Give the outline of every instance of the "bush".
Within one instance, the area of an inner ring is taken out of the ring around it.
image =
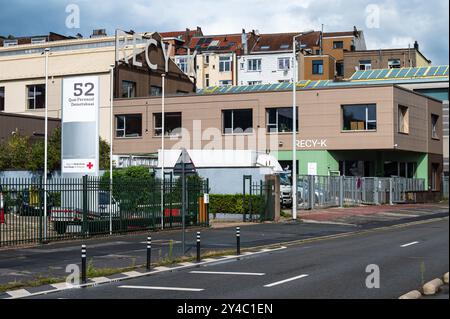
[[[245,206],[244,203],[244,199],[243,195],[237,194],[235,195],[210,195],[210,199],[209,210],[211,214],[250,214],[249,205],[250,198],[252,201],[252,214],[261,214],[261,211],[264,207],[264,197],[257,195],[245,195]]]

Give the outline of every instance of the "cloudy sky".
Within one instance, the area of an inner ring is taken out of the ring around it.
[[[51,31],[69,35],[80,33],[87,36],[96,28],[106,28],[111,35],[115,28],[130,29],[137,31],[170,31],[201,26],[205,34],[239,33],[244,28],[248,30],[256,29],[263,33],[296,31],[319,30],[324,23],[325,31],[352,30],[354,25],[365,31],[367,45],[369,49],[405,47],[417,40],[423,53],[436,64],[449,64],[449,0],[286,0],[282,1],[264,0],[228,0],[224,1],[210,0],[71,0],[0,0],[0,35],[6,36],[12,34],[17,36],[45,34]],[[77,5],[80,11],[79,28],[68,28],[75,26],[65,24],[69,15],[66,11],[68,5]]]

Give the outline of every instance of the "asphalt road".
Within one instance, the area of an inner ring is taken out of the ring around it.
[[[427,281],[443,275],[449,268],[449,223],[447,219],[396,229],[383,230],[341,238],[291,246],[284,250],[243,259],[123,281],[117,283],[88,288],[71,290],[44,296],[34,297],[40,299],[171,299],[298,299],[394,299],[411,290],[418,289],[423,281]],[[380,289],[370,289],[366,288],[366,266],[376,264],[380,270]]]

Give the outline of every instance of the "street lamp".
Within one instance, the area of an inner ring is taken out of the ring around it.
[[[47,205],[48,207],[47,199],[48,167],[48,61],[50,49],[46,47],[44,51],[45,59],[45,130],[44,163],[44,235],[43,237],[45,242],[47,238]]]
[[[114,88],[114,75],[115,63],[110,65],[110,203],[109,201],[110,207],[110,234],[112,235],[113,231],[112,216],[112,201],[113,181],[113,126],[115,121],[114,120],[113,110]]]
[[[297,49],[297,38],[313,32],[313,30],[301,33],[293,37],[293,100],[293,138],[292,145],[293,157],[292,178],[293,182],[292,189],[292,207],[293,213],[292,215],[294,220],[297,220],[297,204],[298,206],[297,197],[297,135],[297,96],[296,87],[298,80],[298,72]],[[299,40],[300,50],[302,46]]]

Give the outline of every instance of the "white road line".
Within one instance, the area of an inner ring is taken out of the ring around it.
[[[404,248],[418,244],[420,243],[417,241],[414,242],[410,243],[402,245],[402,246],[399,247]]]
[[[126,289],[132,289],[151,290],[158,290],[175,291],[194,292],[200,292],[205,290],[203,289],[189,288],[169,287],[162,287],[144,286],[119,286],[119,288]]]
[[[286,283],[294,281],[300,279],[308,277],[310,275],[304,274],[293,278],[291,278],[281,281],[270,284],[264,286],[265,288],[269,288],[280,285]]]
[[[227,275],[246,276],[264,276],[267,274],[263,273],[255,273],[237,272],[222,272],[204,271],[192,271],[189,273],[194,274],[198,274],[217,275]]]
[[[13,298],[21,298],[26,297],[31,295],[32,294],[28,291],[24,289],[18,289],[20,290],[9,291],[5,292],[8,294]]]

